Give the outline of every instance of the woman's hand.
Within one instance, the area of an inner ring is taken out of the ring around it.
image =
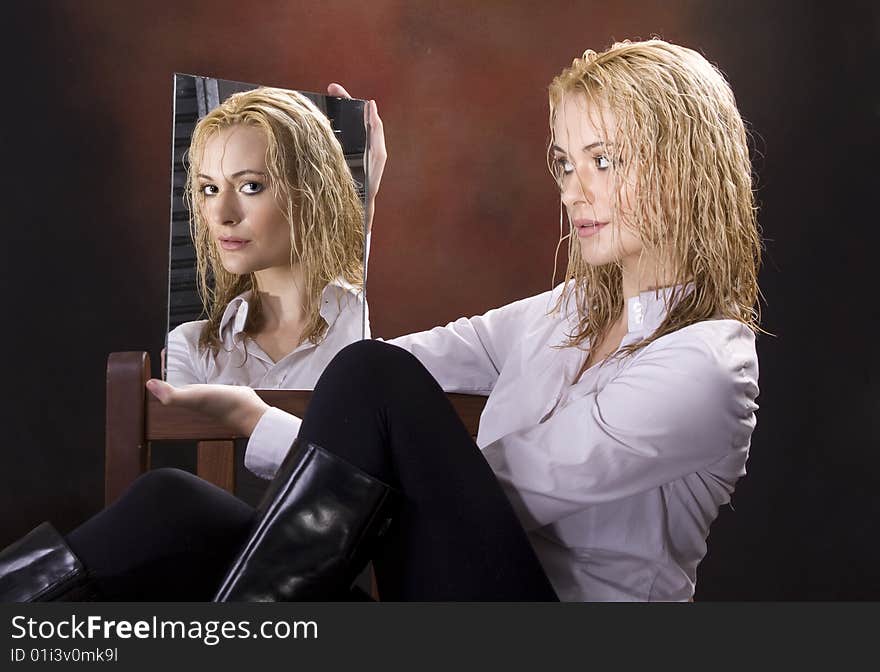
[[[376,196],[378,192],[387,159],[387,153],[385,141],[383,122],[379,116],[375,100],[369,100],[364,109],[364,118],[365,124],[369,124],[370,130],[369,159],[367,168],[369,182],[367,186],[368,199],[366,216],[367,224],[367,232],[371,231]],[[351,99],[350,95],[343,86],[337,83],[331,83],[328,87],[328,95]]]
[[[156,379],[149,379],[145,386],[164,406],[173,406],[202,413],[229,426],[242,436],[250,436],[260,418],[269,407],[251,388],[243,386],[210,384],[197,384],[175,387],[166,382]]]

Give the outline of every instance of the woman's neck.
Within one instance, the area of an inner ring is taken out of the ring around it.
[[[263,317],[262,332],[283,329],[290,327],[300,327],[305,320],[305,286],[301,267],[297,264],[292,267],[275,267],[256,272],[257,284]]]
[[[642,255],[641,259],[625,259],[622,266],[622,286],[624,301],[637,296],[646,291],[676,285],[676,280],[671,271],[662,273],[658,264],[648,257]]]

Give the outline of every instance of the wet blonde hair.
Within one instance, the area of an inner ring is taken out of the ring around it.
[[[551,149],[556,115],[567,95],[582,94],[613,147],[608,150],[616,189],[613,210],[616,221],[632,229],[658,264],[658,277],[670,279],[675,287],[666,298],[668,314],[653,334],[620,350],[619,356],[629,356],[662,336],[696,322],[718,316],[739,321],[759,332],[758,279],[762,245],[757,220],[746,131],[730,87],[722,74],[696,51],[655,39],[642,42],[620,42],[600,54],[590,49],[557,76],[549,86]],[[573,297],[579,319],[565,346],[594,345],[602,340],[624,309],[621,262],[592,267],[583,260],[577,236],[569,236],[568,268],[557,311]],[[636,197],[627,206],[627,216],[621,221],[621,181],[628,180]],[[616,119],[616,128],[606,129],[600,111],[609,110]],[[548,149],[548,166],[558,181],[559,175]],[[692,280],[694,289],[688,293],[683,285]]]
[[[198,177],[206,143],[220,131],[240,124],[263,129],[267,139],[266,165],[269,174],[268,185],[290,225],[291,267],[296,263],[300,265],[305,286],[304,312],[307,317],[302,340],[320,343],[328,326],[320,315],[321,295],[325,285],[340,277],[358,289],[363,289],[364,229],[363,206],[342,149],[326,116],[308,99],[295,91],[263,87],[232,95],[197,123],[188,154],[187,202],[191,215],[191,231],[196,252],[198,287],[208,317],[199,340],[200,347],[218,351],[220,321],[229,302],[244,291],[252,291],[244,333],[248,336],[258,333],[264,321],[256,274],[237,275],[224,269],[203,211],[204,195],[200,190]]]

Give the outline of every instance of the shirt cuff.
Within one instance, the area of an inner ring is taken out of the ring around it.
[[[302,422],[300,418],[271,406],[261,417],[250,436],[247,446],[244,463],[246,468],[258,476],[265,479],[272,479],[289,451],[294,440],[297,436]]]

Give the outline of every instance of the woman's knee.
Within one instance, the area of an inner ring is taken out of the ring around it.
[[[334,380],[350,387],[366,386],[371,389],[378,389],[383,385],[393,389],[404,383],[411,385],[419,380],[436,386],[436,382],[418,359],[409,352],[397,346],[380,341],[367,339],[348,345],[339,352],[326,368],[319,383],[326,380]]]
[[[173,468],[160,468],[158,469],[150,470],[139,476],[125,492],[120,501],[129,502],[133,500],[149,502],[173,501],[193,490],[200,479],[189,472]]]
[[[234,505],[247,506],[216,486],[184,470],[173,468],[160,468],[148,471],[136,479],[114,506],[118,508],[132,508],[137,511],[152,511],[159,517],[173,515],[184,510],[196,513],[201,510],[219,510],[231,508],[225,501],[231,499]]]
[[[238,498],[197,476],[183,470],[172,468],[161,468],[149,471],[137,478],[131,486],[112,508],[121,515],[132,512],[132,519],[153,520],[171,526],[186,528],[190,526],[210,528],[215,525],[236,527],[240,524],[249,524],[254,510]]]

